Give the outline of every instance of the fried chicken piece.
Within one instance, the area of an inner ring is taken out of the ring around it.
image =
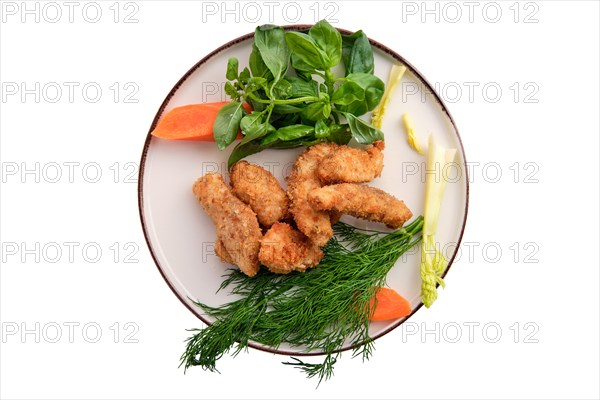
[[[383,168],[383,150],[385,146],[383,141],[377,141],[363,150],[346,146],[341,146],[334,152],[320,163],[317,172],[319,178],[323,184],[342,183],[342,182],[353,183],[369,182],[375,178],[380,176]]]
[[[330,219],[331,225],[335,225],[341,219],[342,215],[342,213],[336,212],[330,212]]]
[[[267,232],[261,240],[261,245],[259,255],[260,262],[268,268],[272,272],[280,274],[286,274],[296,270],[303,272],[307,269],[318,264],[324,254],[318,246],[311,242],[309,238],[286,223],[276,222],[272,226]]]
[[[220,174],[214,173],[209,173],[198,179],[193,186],[193,192],[196,197],[215,225],[218,239],[222,242],[224,248],[234,262],[247,276],[254,276],[260,267],[258,256],[262,234],[255,214],[249,206],[245,204],[235,196]]]
[[[311,205],[320,210],[331,210],[351,215],[355,217],[383,223],[389,227],[395,229],[400,227],[408,220],[412,217],[412,213],[403,202],[382,190],[373,187],[351,183],[344,183],[324,187],[312,190],[308,195],[308,199]]]
[[[231,256],[227,251],[224,244],[223,243],[220,239],[217,239],[215,243],[215,247],[214,249],[216,254],[221,260],[223,262],[231,264],[234,264],[234,261]]]
[[[282,189],[277,180],[270,172],[257,165],[251,164],[245,161],[239,161],[232,167],[230,179],[234,194],[245,203],[249,205],[256,214],[259,222],[266,227],[270,227],[273,223],[286,217],[288,213],[289,200],[285,191]]]
[[[307,197],[310,190],[321,188],[321,183],[317,175],[317,169],[320,162],[334,152],[339,147],[334,143],[322,143],[310,147],[302,154],[297,158],[293,166],[292,171],[288,179],[288,195],[290,199],[290,211],[299,230],[318,246],[324,246],[333,235],[329,212],[316,210],[308,202]]]

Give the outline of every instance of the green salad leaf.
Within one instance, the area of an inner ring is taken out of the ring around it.
[[[305,32],[288,30],[272,25],[264,25],[256,28],[248,65],[240,71],[239,61],[233,57],[227,61],[225,92],[233,101],[220,111],[214,125],[214,136],[220,150],[224,149],[234,141],[240,128],[244,137],[231,153],[228,163],[230,167],[240,159],[268,148],[280,149],[311,145],[325,141],[346,144],[353,138],[358,142],[364,144],[383,139],[383,133],[359,118],[376,107],[381,101],[385,88],[384,82],[373,74],[374,67],[372,50],[368,38],[361,30],[351,35],[343,35],[324,19]],[[336,77],[331,70],[343,62],[346,69],[345,77]],[[243,102],[249,103],[254,112],[247,116],[242,106]]]
[[[219,149],[222,150],[228,146],[235,140],[240,126],[240,122],[245,112],[243,108],[242,103],[238,101],[234,101],[223,106],[219,111],[213,126],[213,133],[215,141]]]
[[[375,141],[384,139],[383,132],[377,128],[374,127],[365,121],[361,119],[350,113],[345,113],[352,136],[358,142],[362,144],[369,144]]]
[[[326,54],[329,61],[328,66],[332,67],[338,64],[341,58],[342,42],[341,34],[325,20],[321,20],[310,29],[308,35],[313,38],[319,48]]]
[[[263,61],[273,76],[273,80],[276,82],[285,75],[289,62],[290,52],[286,44],[285,35],[283,28],[272,25],[264,25],[258,27],[255,32],[254,43],[258,49]]]
[[[342,35],[342,57],[346,70],[346,75],[353,73],[365,73],[374,74],[374,58],[371,46],[367,37],[362,30],[350,35]]]

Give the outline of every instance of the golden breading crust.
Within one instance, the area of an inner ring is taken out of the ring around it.
[[[227,251],[224,244],[223,243],[220,239],[217,239],[215,243],[215,252],[218,257],[225,263],[234,264],[234,261]]]
[[[334,152],[339,146],[334,143],[322,143],[310,147],[302,154],[297,158],[293,166],[292,171],[288,179],[288,195],[290,199],[290,211],[293,216],[299,230],[311,239],[317,246],[324,246],[333,235],[329,212],[316,210],[308,203],[307,197],[309,192],[322,186],[317,174],[317,169],[320,162]]]
[[[196,197],[215,225],[218,239],[222,241],[225,249],[230,256],[234,264],[238,266],[247,276],[254,276],[260,267],[258,256],[262,234],[255,214],[250,207],[234,196],[230,188],[225,183],[221,175],[214,173],[209,173],[198,179],[193,186],[193,192]]]
[[[323,187],[313,190],[309,193],[308,198],[311,205],[320,210],[331,210],[373,221],[385,223],[389,227],[394,229],[401,227],[404,223],[412,217],[412,213],[406,206],[403,201],[398,200],[393,196],[379,189],[373,187],[351,183],[345,183]]]
[[[380,176],[383,168],[383,150],[385,146],[383,141],[377,141],[363,150],[346,146],[341,146],[334,152],[320,163],[318,169],[318,176],[323,184],[342,183],[342,182],[353,183],[369,182],[375,178]]]
[[[289,200],[286,194],[275,177],[268,171],[257,165],[251,164],[245,161],[239,161],[232,167],[230,179],[234,194],[245,203],[249,205],[256,214],[259,222],[264,226],[269,227],[275,222],[285,218],[288,212]]]
[[[335,225],[341,219],[342,215],[342,213],[336,212],[330,212],[330,221],[332,225]]]
[[[271,272],[282,274],[286,274],[295,270],[303,272],[308,268],[312,267],[318,264],[323,257],[323,253],[319,247],[311,242],[309,238],[286,223],[275,222],[261,240],[261,245],[259,255],[260,262],[268,268]]]

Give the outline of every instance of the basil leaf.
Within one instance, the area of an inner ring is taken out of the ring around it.
[[[353,81],[347,80],[333,93],[331,101],[335,104],[340,105],[349,105],[355,102],[362,102],[365,98],[365,91],[360,85]]]
[[[243,118],[241,124],[247,132],[243,139],[236,146],[230,155],[228,161],[228,171],[239,160],[253,154],[260,152],[266,148],[259,139],[265,136],[267,137],[276,133],[273,126],[265,122],[262,122],[263,114],[254,112],[252,114]]]
[[[324,141],[323,139],[319,139],[315,138],[313,134],[309,134],[308,136],[302,137],[296,139],[284,141],[279,139],[276,134],[270,134],[262,139],[261,143],[264,147],[262,148],[285,149],[289,149],[298,147],[303,146],[310,146]]]
[[[295,113],[290,113],[282,115],[272,115],[271,118],[272,124],[277,128],[279,128],[291,125],[297,124],[300,119],[300,112],[293,112]]]
[[[302,68],[309,68],[323,70],[327,69],[331,62],[329,58],[325,52],[319,48],[315,40],[310,36],[303,33],[289,31],[285,33],[285,38],[288,45],[293,54],[301,61]]]
[[[228,59],[228,61],[226,73],[226,77],[229,81],[234,80],[238,78],[238,69],[239,65],[238,63],[238,59],[234,57],[232,57]]]
[[[242,83],[245,84],[247,84],[251,77],[249,69],[246,67],[240,72],[238,80]]]
[[[264,148],[268,148],[269,147],[274,143],[278,141],[279,141],[277,134],[277,132],[276,131],[267,135],[261,139],[260,143]]]
[[[253,44],[253,48],[249,58],[249,66],[253,76],[263,78],[269,81],[273,79],[273,76],[269,69],[266,65],[256,45],[257,44]]]
[[[285,79],[280,79],[280,80],[276,82],[272,89],[272,93],[276,100],[277,99],[286,99],[290,97],[292,89],[292,84],[290,83]]]
[[[252,112],[252,113],[243,117],[240,122],[240,128],[245,136],[244,139],[254,136],[258,133],[260,129],[264,129],[263,122],[263,114],[260,112]]]
[[[361,87],[364,91],[364,100],[357,100],[348,104],[336,104],[336,108],[341,111],[351,113],[358,116],[362,115],[369,111],[373,110],[379,103],[383,95],[385,87],[383,81],[374,75],[365,73],[354,73],[347,76],[344,84],[351,82]]]
[[[346,75],[358,72],[373,74],[374,72],[374,60],[372,48],[368,39],[362,30],[360,30],[351,35],[342,35],[342,59],[346,69]]]
[[[330,130],[326,123],[321,119],[320,121],[319,119],[315,125],[315,137],[320,139],[321,138],[325,138],[329,136],[330,132]]]
[[[349,113],[343,113],[348,121],[348,124],[352,135],[358,143],[365,144],[370,144],[377,140],[384,140],[384,136],[382,131],[376,128],[354,115]]]
[[[226,104],[218,111],[217,116],[213,125],[213,135],[217,145],[220,150],[224,149],[235,140],[240,126],[240,122],[243,116],[244,112],[241,102],[237,101]]]
[[[245,90],[246,94],[252,93],[258,90],[262,89],[266,91],[267,89],[267,81],[265,78],[259,77],[253,77],[248,80]]]
[[[342,50],[342,39],[339,32],[325,20],[321,20],[314,25],[309,31],[309,36],[313,38],[320,49],[327,55],[329,62],[326,67],[330,68],[336,65],[340,62]]]
[[[291,88],[290,97],[292,98],[313,96],[314,97],[318,96],[318,88],[317,90],[318,83],[314,80],[307,81],[298,77],[294,76],[289,76],[285,79],[291,84]]]
[[[295,71],[297,76],[301,79],[305,81],[309,81],[313,80],[312,75],[315,71],[315,69],[300,59],[296,54],[292,53],[291,58],[291,64]]]
[[[273,108],[273,113],[282,115],[298,113],[302,111],[304,109],[298,104],[296,105],[286,104],[275,105]]]
[[[266,109],[267,105],[263,103],[256,101],[252,99],[248,99],[248,103],[249,103],[253,111],[262,111]]]
[[[329,127],[329,135],[328,140],[336,143],[340,145],[346,145],[352,138],[352,134],[348,124],[340,125],[334,124]]]
[[[244,143],[240,142],[234,149],[230,155],[228,159],[228,170],[230,170],[233,165],[240,160],[250,155],[260,152],[266,148],[258,141],[254,140],[249,142]]]
[[[314,133],[314,127],[306,125],[299,124],[297,125],[292,125],[280,128],[276,131],[276,135],[279,140],[284,141],[289,141],[299,139]]]
[[[225,83],[225,85],[224,89],[226,94],[234,101],[238,101],[240,97],[240,95],[235,87],[232,83],[228,81],[228,82]]]
[[[374,75],[366,73],[354,73],[347,76],[346,79],[356,83],[365,89],[365,100],[367,104],[368,111],[370,111],[376,107],[380,102],[384,92],[385,88],[385,84],[381,79]]]
[[[254,38],[254,42],[259,51],[263,61],[272,74],[275,82],[284,76],[288,66],[290,58],[290,52],[285,40],[286,34],[282,28],[272,25],[264,25],[256,28]]]
[[[301,115],[303,119],[310,121],[317,121],[321,119],[328,119],[331,112],[331,104],[328,102],[321,101],[317,102],[311,103],[302,110]]]
[[[270,148],[277,149],[290,149],[299,147],[307,145],[307,142],[300,140],[296,140],[294,141],[282,142],[280,141],[276,142],[270,146]],[[313,145],[311,144],[313,143],[309,144],[308,145]]]

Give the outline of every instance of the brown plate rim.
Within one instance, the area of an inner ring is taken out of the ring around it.
[[[145,240],[154,262],[161,275],[171,290],[186,308],[207,325],[212,325],[197,309],[188,304],[185,300],[176,290],[167,277],[160,264],[150,241],[144,215],[143,198],[143,190],[145,163],[152,136],[151,135],[166,106],[179,88],[188,78],[194,72],[215,55],[237,44],[250,39],[255,35],[251,32],[232,40],[209,53],[188,70],[173,87],[163,101],[152,122],[145,141],[139,166],[138,181],[138,209]],[[404,65],[423,82],[440,106],[442,110],[448,117],[455,130],[463,155],[466,187],[466,198],[463,222],[454,253],[448,261],[448,266],[441,277],[445,277],[453,264],[463,238],[467,218],[469,202],[469,181],[467,163],[462,140],[455,122],[444,103],[432,86],[416,68],[399,54],[376,40],[369,39],[371,45],[386,53]],[[327,354],[323,352],[314,352],[310,353],[282,350],[257,343],[248,343],[249,347],[271,353],[290,356],[317,356]],[[409,315],[371,338],[373,341],[387,334],[410,319],[423,305],[422,301]],[[311,25],[288,25],[282,27],[286,30],[299,31],[310,29]],[[364,343],[358,343],[340,348],[335,352],[342,352],[359,347]],[[342,34],[349,34],[353,32],[342,28],[337,28]]]

